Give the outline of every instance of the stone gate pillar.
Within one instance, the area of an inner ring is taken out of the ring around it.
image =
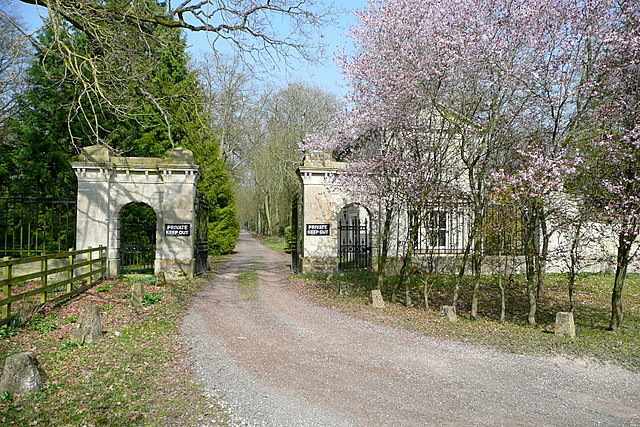
[[[336,271],[338,267],[338,229],[339,213],[348,197],[334,185],[334,178],[344,164],[333,160],[330,153],[306,153],[304,163],[296,170],[302,186],[301,191],[301,200],[302,208],[299,214],[298,232],[300,236],[298,244],[301,271],[305,273],[328,272]]]
[[[71,163],[78,180],[77,222],[76,227],[76,249],[103,246],[107,247],[108,275],[114,276],[120,273],[120,222],[119,217],[121,209],[129,203],[146,203],[156,212],[156,241],[155,272],[164,272],[170,278],[193,277],[195,269],[195,215],[196,185],[199,175],[199,169],[194,160],[192,151],[182,148],[169,149],[165,158],[120,157],[114,154],[105,146],[93,146],[83,149],[78,162]]]

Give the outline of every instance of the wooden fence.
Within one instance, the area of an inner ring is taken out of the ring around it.
[[[0,262],[0,270],[2,274],[0,281],[0,286],[3,291],[3,298],[0,302],[1,315],[0,320],[0,326],[8,324],[11,318],[13,304],[34,296],[40,296],[39,304],[32,304],[30,308],[34,309],[46,303],[56,304],[83,292],[91,287],[96,280],[103,278],[106,274],[106,248],[100,247],[75,251],[71,250],[61,253],[18,259],[3,258]],[[17,294],[12,292],[18,288],[22,289]],[[34,284],[39,287],[33,288]]]

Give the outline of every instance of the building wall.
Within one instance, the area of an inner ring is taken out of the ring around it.
[[[301,236],[299,241],[302,271],[307,273],[332,272],[338,270],[338,225],[341,216],[349,215],[349,206],[357,206],[362,209],[363,201],[341,189],[335,178],[346,164],[333,161],[329,153],[309,153],[298,170],[302,186],[302,193],[299,223]],[[611,229],[604,224],[593,222],[584,226],[587,231],[581,251],[581,272],[606,272],[615,271],[616,261],[617,238]],[[414,258],[417,268],[437,274],[458,274],[466,237],[466,229],[458,232],[457,251],[436,253],[417,253]],[[550,220],[547,228],[553,231],[549,244],[549,253],[546,271],[550,273],[560,273],[568,271],[567,250],[570,244],[569,231]],[[393,219],[389,241],[388,262],[387,266],[389,274],[395,274],[400,270],[402,257],[406,249],[408,224],[406,212],[401,212]],[[505,271],[524,275],[524,257],[510,257],[505,268],[505,259],[497,256],[485,256],[483,274],[494,274]],[[369,206],[366,210],[370,223],[373,261],[372,266],[375,270],[380,240],[381,224],[383,217],[381,207]],[[327,235],[308,230],[309,226],[329,227]],[[640,258],[632,263],[628,272],[640,272]],[[470,215],[460,209],[460,215]],[[470,261],[467,269],[470,274]],[[568,198],[566,203],[573,203]],[[469,227],[469,223],[461,227]]]

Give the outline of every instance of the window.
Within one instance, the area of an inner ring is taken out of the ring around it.
[[[447,245],[447,212],[438,210],[430,210],[427,216],[428,242],[428,246],[432,248],[445,248]]]
[[[428,207],[418,219],[418,235],[415,243],[415,248],[417,252],[459,253],[464,251],[464,239],[468,230],[468,218],[462,205],[454,204],[444,206]]]

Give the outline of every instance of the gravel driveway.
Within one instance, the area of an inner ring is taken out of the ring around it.
[[[243,231],[235,253],[196,298],[185,319],[182,331],[183,339],[190,347],[195,373],[209,394],[223,401],[230,413],[247,425],[290,426],[334,426],[525,425],[588,426],[595,425],[640,425],[640,375],[615,367],[582,361],[509,354],[460,343],[445,341],[356,319],[315,304],[287,287],[288,259],[266,248]],[[260,279],[256,298],[249,298],[238,290],[237,275],[251,269],[258,270]]]

